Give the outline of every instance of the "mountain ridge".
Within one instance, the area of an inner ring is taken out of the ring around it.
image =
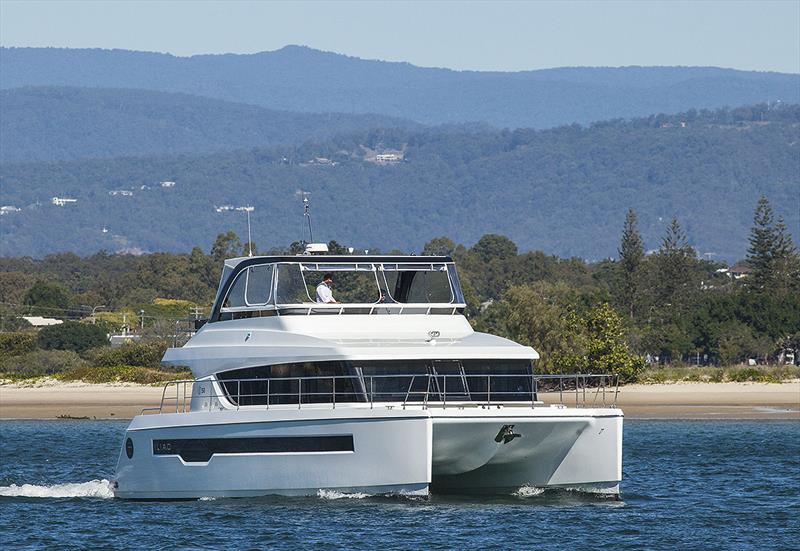
[[[372,114],[300,113],[281,111],[188,94],[134,89],[39,86],[0,90],[0,162],[28,162],[161,154],[196,153],[255,147],[298,144],[311,140],[324,140],[336,134],[372,128],[414,127],[416,123],[392,117]]]
[[[34,85],[82,86],[143,89],[192,94],[287,111],[310,112],[376,113],[431,124],[483,121],[499,127],[547,127],[686,110],[690,108],[712,108],[781,100],[786,103],[800,103],[800,75],[769,72],[752,72],[718,68],[676,67],[560,68],[515,72],[458,71],[450,69],[420,67],[404,62],[370,60],[295,46],[251,54],[207,54],[185,57],[129,50],[0,48],[4,69],[0,77],[0,88]]]

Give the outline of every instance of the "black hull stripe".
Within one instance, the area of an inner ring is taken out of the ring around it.
[[[298,436],[276,437],[222,438],[178,439],[163,439],[153,440],[153,454],[164,456],[179,456],[186,462],[208,462],[213,455],[222,454],[257,453],[269,454],[274,453],[342,452],[354,451],[353,435],[348,435],[342,436]]]

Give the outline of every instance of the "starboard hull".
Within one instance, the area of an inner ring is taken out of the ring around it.
[[[204,412],[142,416],[135,418],[127,430],[120,454],[115,482],[115,496],[126,499],[194,499],[206,497],[297,496],[343,493],[427,495],[430,491],[446,493],[511,493],[524,486],[594,488],[616,494],[621,477],[622,412],[616,409],[597,410],[522,406],[487,407],[403,408],[379,406],[371,407],[346,407],[331,409],[283,409]]]

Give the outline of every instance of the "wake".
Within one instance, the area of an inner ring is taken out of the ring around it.
[[[9,486],[0,486],[0,497],[56,498],[75,498],[82,497],[106,499],[110,499],[114,497],[110,481],[104,479],[80,483],[69,483],[49,485],[35,485],[27,484],[19,485],[13,484]]]
[[[373,497],[372,495],[364,493],[357,492],[351,493],[347,493],[334,490],[330,490],[320,489],[317,493],[317,497],[328,500],[347,499],[365,499],[363,498]]]

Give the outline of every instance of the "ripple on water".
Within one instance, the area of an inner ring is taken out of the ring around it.
[[[525,487],[508,496],[451,496],[434,493],[429,499],[327,491],[305,498],[278,498],[207,499],[178,502],[135,502],[113,499],[109,484],[124,435],[126,422],[8,422],[0,423],[0,548],[63,546],[66,537],[77,548],[92,547],[195,548],[264,547],[290,549],[313,546],[333,548],[418,548],[535,547],[539,550],[588,547],[614,549],[734,548],[738,549],[797,548],[797,519],[800,515],[797,475],[800,464],[800,424],[795,421],[737,422],[644,421],[625,424],[622,501],[566,490]]]

